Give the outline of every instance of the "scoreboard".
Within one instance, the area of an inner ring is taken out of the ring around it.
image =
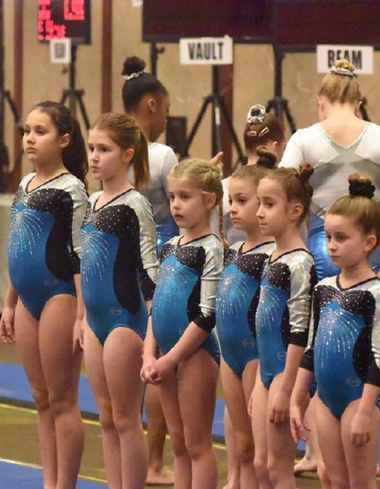
[[[70,38],[74,44],[90,44],[91,40],[90,0],[38,0],[37,38],[40,41],[49,41],[52,39]]]

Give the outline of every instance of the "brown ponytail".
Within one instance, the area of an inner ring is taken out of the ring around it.
[[[107,113],[100,116],[91,127],[106,131],[111,139],[119,146],[123,149],[134,149],[134,154],[130,164],[133,166],[135,188],[140,191],[142,187],[147,187],[150,183],[149,163],[148,156],[147,142],[145,137],[133,119],[125,114]]]

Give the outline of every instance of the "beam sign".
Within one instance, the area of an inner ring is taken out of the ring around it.
[[[317,45],[317,69],[318,73],[328,73],[337,59],[346,59],[355,66],[355,72],[361,74],[373,74],[373,52],[374,50],[372,46],[360,46],[338,45]]]
[[[180,39],[180,64],[200,64],[213,65],[232,64],[233,60],[233,45],[232,38],[228,36],[225,36],[220,38],[208,38],[204,37],[200,38],[194,38]]]

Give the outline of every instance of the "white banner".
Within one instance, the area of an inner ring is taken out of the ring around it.
[[[225,36],[221,38],[192,38],[180,39],[180,64],[204,64],[209,65],[232,64],[233,60],[233,45],[232,38],[228,36]]]
[[[355,72],[361,74],[373,74],[373,54],[374,50],[372,46],[333,45],[317,45],[317,69],[318,73],[325,73],[329,72],[334,63],[338,59],[346,59],[355,66]]]

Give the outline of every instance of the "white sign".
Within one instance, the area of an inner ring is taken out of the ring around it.
[[[61,39],[54,39],[50,40],[50,61],[53,63],[63,63],[67,64],[71,62],[71,38],[63,38]]]
[[[180,64],[204,64],[209,65],[232,64],[233,60],[233,45],[232,38],[228,36],[225,36],[221,38],[192,38],[180,39]]]
[[[338,59],[346,59],[355,66],[355,72],[363,74],[373,74],[373,47],[371,46],[332,45],[317,45],[317,69],[318,73],[325,73],[329,72],[334,63]]]

